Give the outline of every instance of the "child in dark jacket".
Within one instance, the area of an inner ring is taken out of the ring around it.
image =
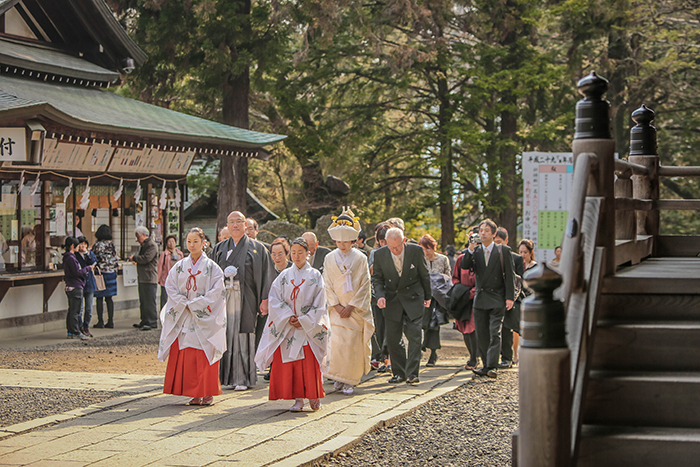
[[[89,266],[81,267],[76,257],[77,248],[79,243],[75,237],[70,236],[66,238],[64,247],[66,251],[63,255],[63,263],[65,278],[65,290],[68,300],[68,312],[66,320],[67,330],[67,337],[70,339],[78,338],[83,340],[89,338],[80,331],[81,317],[81,311],[83,299],[83,291],[85,287],[85,279],[89,271],[92,271],[93,266]]]
[[[96,283],[94,274],[91,268],[85,278],[85,286],[83,290],[84,308],[84,312],[82,322],[79,330],[88,337],[93,337],[89,330],[89,326],[92,314],[92,306],[94,294],[96,290]],[[75,256],[79,263],[81,268],[92,265],[97,264],[97,259],[93,252],[88,249],[89,243],[86,237],[82,236],[78,238],[78,251]]]

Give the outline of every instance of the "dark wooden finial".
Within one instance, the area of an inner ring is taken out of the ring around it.
[[[577,103],[576,108],[576,125],[575,139],[610,139],[611,135],[609,111],[610,111],[610,103],[602,98],[605,93],[608,89],[608,80],[593,72],[583,78],[577,83],[578,91],[584,98]]]
[[[643,104],[640,108],[636,109],[632,114],[632,120],[637,124],[631,129],[630,140],[630,155],[657,155],[657,141],[656,128],[651,123],[655,117],[655,112]]]
[[[536,292],[523,302],[523,308],[521,328],[522,335],[521,346],[535,348],[567,348],[564,304],[560,301],[553,298],[554,290],[562,284],[562,278],[557,272],[550,268],[544,262],[525,272],[523,279],[527,286]]]

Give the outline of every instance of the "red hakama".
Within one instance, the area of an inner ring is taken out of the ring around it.
[[[163,392],[167,394],[180,395],[191,397],[204,397],[222,394],[219,376],[219,361],[210,365],[204,350],[191,348],[179,349],[179,340],[176,341],[171,345],[166,372]]]
[[[275,400],[282,399],[286,400],[301,399],[318,399],[326,396],[322,386],[322,379],[319,364],[309,345],[303,345],[304,359],[283,363],[279,346],[274,354],[271,369],[269,391],[269,400]]]

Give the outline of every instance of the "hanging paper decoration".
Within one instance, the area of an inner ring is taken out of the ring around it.
[[[18,190],[18,193],[21,193],[24,187],[25,181],[25,171],[22,171],[21,174]]]
[[[181,194],[178,183],[176,183],[175,194],[175,204],[176,208],[180,209],[181,199]]]
[[[30,195],[34,196],[37,192],[39,188],[40,182],[40,171],[37,175],[36,179],[31,188],[31,192]]]
[[[72,188],[72,178],[69,178],[69,182],[68,186],[64,189],[63,198],[64,196],[64,203],[66,203],[67,199],[71,192]]]
[[[88,177],[88,178],[84,192],[83,192],[80,204],[80,208],[83,210],[87,210],[88,207],[90,203],[90,177]]]
[[[164,179],[163,183],[160,198],[160,202],[159,204],[160,210],[165,210],[167,206],[167,199],[166,186],[166,182]]]
[[[116,192],[114,193],[113,198],[115,202],[119,200],[122,194],[123,188],[123,179],[120,179],[120,183],[118,188]]]
[[[140,180],[137,180],[137,185],[135,190],[134,201],[135,199],[135,204],[138,205],[140,201],[142,193],[142,190],[140,184]]]

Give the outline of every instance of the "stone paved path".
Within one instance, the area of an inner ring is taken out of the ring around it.
[[[332,383],[324,385],[327,393],[321,410],[313,412],[307,407],[303,413],[288,413],[291,401],[267,401],[267,384],[260,384],[253,390],[236,392],[226,389],[212,407],[191,407],[183,405],[188,398],[160,394],[162,376],[117,375],[62,373],[22,370],[0,370],[0,384],[30,387],[46,387],[128,391],[132,395],[40,420],[7,427],[0,430],[0,465],[62,466],[237,466],[293,466],[305,464],[352,445],[367,431],[404,415],[427,401],[453,390],[471,379],[471,374],[464,371],[462,366],[453,366],[446,363],[433,368],[423,368],[420,374],[421,383],[415,386],[386,384],[389,376],[372,372],[357,388],[353,397],[334,392]],[[51,422],[62,421],[52,426],[26,431]]]

